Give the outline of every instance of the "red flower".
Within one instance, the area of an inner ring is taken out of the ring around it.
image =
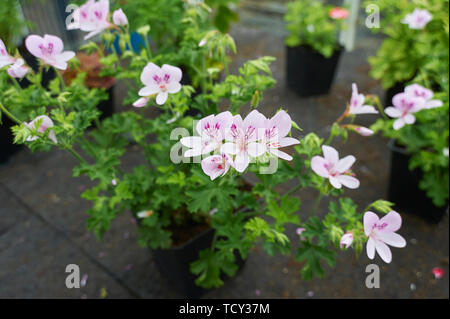
[[[336,7],[332,9],[331,9],[329,13],[329,16],[333,19],[341,20],[345,19],[349,16],[349,12],[348,10],[341,7]]]

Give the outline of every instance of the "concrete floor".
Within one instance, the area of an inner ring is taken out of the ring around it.
[[[0,169],[0,298],[173,298],[182,297],[158,271],[149,250],[139,248],[136,242],[136,226],[128,213],[117,218],[101,244],[85,228],[86,212],[90,204],[79,197],[90,184],[87,178],[72,179],[72,167],[77,163],[67,154],[60,151],[32,154],[25,148]],[[357,259],[352,251],[339,252],[336,267],[328,270],[323,280],[302,281],[298,273],[300,267],[292,258],[280,256],[270,257],[258,246],[251,252],[245,266],[236,277],[228,280],[225,286],[207,293],[204,298],[449,298],[449,225],[448,214],[439,225],[429,225],[416,217],[404,214],[402,227],[399,233],[407,239],[408,245],[403,249],[393,249],[393,262],[387,266],[378,258],[371,262],[364,253]],[[280,107],[288,109],[292,117],[304,130],[304,134],[313,131],[327,137],[331,124],[342,112],[351,94],[351,82],[357,82],[361,92],[383,94],[378,82],[368,76],[367,57],[375,52],[380,42],[365,30],[361,30],[355,51],[343,54],[332,92],[326,96],[302,99],[285,88],[285,55],[282,21],[278,14],[270,15],[247,10],[241,13],[241,22],[234,26],[232,33],[238,46],[238,55],[234,57],[233,70],[237,69],[244,61],[270,54],[278,59],[272,69],[278,82],[275,88],[266,92],[261,110],[268,116]],[[363,184],[358,190],[346,192],[362,207],[375,200],[386,197],[390,163],[386,140],[380,137],[364,138],[352,134],[346,145],[335,144],[343,154],[353,154],[358,158],[354,170]],[[87,284],[79,289],[67,289],[65,285],[67,264],[78,264]],[[375,262],[381,269],[381,288],[368,290],[365,285],[365,266]],[[304,221],[311,209],[313,192],[299,192],[302,200],[300,215]],[[142,154],[131,146],[126,159],[127,167],[142,162]],[[446,272],[442,279],[433,279],[432,267],[442,267]],[[357,122],[367,126],[375,120],[373,116],[361,116]],[[294,228],[288,232],[295,243],[296,236]],[[321,207],[325,213],[326,202]],[[118,92],[117,102],[122,94]]]

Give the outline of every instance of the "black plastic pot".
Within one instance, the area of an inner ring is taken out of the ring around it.
[[[7,116],[3,114],[2,119],[2,123],[0,126],[0,164],[4,163],[14,154],[21,148],[21,145],[13,144],[14,137],[11,131],[11,127],[16,125],[16,123],[12,122]]]
[[[440,222],[448,207],[436,207],[424,191],[419,188],[419,183],[422,176],[420,169],[416,169],[412,171],[409,170],[409,161],[411,157],[404,148],[395,145],[395,140],[390,140],[389,147],[391,150],[391,168],[390,175],[388,199],[395,204],[395,209],[403,213],[414,214],[431,223],[436,223]]]
[[[108,99],[106,100],[101,101],[97,106],[98,110],[102,113],[99,120],[103,120],[113,115],[115,110],[114,103],[114,85],[107,89],[106,91],[108,95]]]
[[[156,264],[160,272],[169,279],[169,280],[177,290],[188,298],[193,299],[199,298],[209,290],[200,287],[195,284],[196,276],[190,272],[190,264],[199,258],[199,251],[210,248],[214,237],[214,229],[208,229],[181,246],[167,250],[158,249],[153,251]],[[240,269],[244,264],[245,262],[236,251],[236,262]]]
[[[322,55],[308,46],[302,45],[295,47],[287,47],[287,84],[290,89],[294,91],[300,96],[304,97],[325,94],[329,92],[332,85],[338,64],[342,49],[336,50],[330,58],[326,58]]]

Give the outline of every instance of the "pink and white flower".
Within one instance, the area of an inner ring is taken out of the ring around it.
[[[34,133],[35,132],[44,134],[47,130],[50,130],[48,134],[48,138],[54,142],[55,144],[57,143],[57,139],[53,129],[51,129],[54,125],[53,121],[47,116],[43,115],[37,117],[32,121],[29,123],[25,123],[25,124],[32,132],[32,134],[28,137],[26,141],[32,141],[37,140],[40,136]],[[36,127],[38,124],[39,123],[39,127]]]
[[[128,25],[128,21],[127,17],[121,8],[117,10],[115,10],[113,14],[113,23],[118,26],[124,26]]]
[[[109,0],[102,0],[96,1],[92,0],[88,0],[85,4],[76,9],[73,14],[74,22],[68,25],[66,29],[71,30],[80,29],[81,31],[90,32],[85,36],[85,40],[86,40],[112,27],[112,24],[108,21],[109,11]]]
[[[379,112],[372,106],[368,105],[364,105],[365,100],[365,96],[363,94],[359,94],[357,86],[354,82],[352,85],[352,95],[349,108],[349,113],[352,114],[376,114]]]
[[[250,157],[256,158],[264,154],[267,146],[259,142],[260,137],[258,135],[259,128],[264,127],[266,120],[265,116],[260,113],[256,110],[253,110],[243,121],[240,115],[236,115],[233,119],[231,126],[225,133],[225,138],[227,142],[221,146],[221,152],[227,154],[236,155],[234,162],[234,166],[237,171],[241,173],[245,171],[250,162]]]
[[[196,130],[199,136],[194,136],[182,138],[180,141],[182,145],[191,148],[185,152],[184,157],[193,157],[211,153],[220,150],[227,130],[233,122],[233,116],[229,111],[223,112],[217,115],[211,115],[198,121],[196,126]]]
[[[332,19],[341,20],[345,19],[349,16],[349,12],[347,9],[340,7],[335,7],[329,11],[329,15]]]
[[[408,24],[410,29],[423,29],[432,19],[432,14],[426,10],[424,10],[416,8],[412,13],[407,15],[403,20],[402,23],[404,24]]]
[[[61,70],[67,70],[67,62],[75,56],[75,52],[71,51],[63,51],[64,45],[62,41],[59,37],[51,35],[46,34],[43,38],[37,35],[31,35],[26,38],[25,43],[26,47],[31,54],[40,59],[46,64],[54,67]]]
[[[414,124],[416,120],[415,116],[413,114],[423,109],[426,103],[425,99],[416,97],[405,93],[399,93],[393,97],[393,106],[388,107],[385,109],[385,113],[392,118],[397,118],[393,126],[395,130],[398,130],[407,124]]]
[[[149,63],[143,70],[141,76],[141,80],[146,86],[139,91],[139,95],[144,97],[148,97],[152,95],[157,95],[156,100],[157,105],[163,105],[167,101],[169,93],[171,94],[176,93],[180,91],[182,87],[180,83],[182,76],[182,72],[180,68],[172,66],[165,64],[161,68],[153,63]]]
[[[407,86],[405,89],[405,93],[411,96],[418,98],[422,98],[426,101],[424,105],[425,110],[426,109],[430,109],[443,106],[443,102],[439,100],[434,100],[432,99],[434,95],[433,91],[430,90],[418,84],[414,84]]]
[[[323,144],[322,148],[324,157],[316,156],[312,158],[311,165],[312,170],[321,177],[328,178],[332,186],[338,189],[341,189],[343,185],[351,189],[357,189],[360,185],[359,180],[350,175],[350,170],[356,159],[354,156],[350,155],[342,159],[339,159],[339,154],[334,148]]]
[[[220,176],[224,176],[229,170],[233,165],[233,161],[229,156],[225,154],[219,155],[214,155],[202,160],[201,165],[204,172],[206,174],[213,180]]]
[[[392,254],[388,245],[395,247],[402,248],[406,246],[406,242],[404,238],[396,233],[395,232],[401,227],[402,221],[401,215],[394,211],[392,211],[382,218],[381,219],[374,213],[369,211],[364,214],[364,221],[363,219],[365,235],[369,237],[366,247],[367,255],[370,259],[374,259],[376,250],[384,262],[390,263],[392,259]]]
[[[10,76],[14,78],[18,78],[20,79],[24,77],[27,73],[29,68],[24,65],[24,60],[20,58],[16,60],[16,61],[7,71]]]
[[[8,54],[6,47],[3,41],[0,38],[0,68],[2,68],[5,66],[15,63],[16,59],[15,59]]]
[[[292,121],[290,116],[286,112],[282,110],[276,114],[273,118],[265,120],[265,125],[264,134],[262,140],[266,147],[266,152],[267,152],[280,158],[291,161],[293,157],[284,152],[279,150],[280,147],[285,147],[301,143],[298,140],[287,136],[291,130],[292,125]]]
[[[345,249],[348,249],[351,245],[353,241],[354,238],[352,233],[351,232],[347,232],[347,233],[343,235],[340,241],[340,247],[342,250],[345,246]]]

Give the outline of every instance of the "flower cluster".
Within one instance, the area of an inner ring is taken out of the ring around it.
[[[393,126],[395,130],[398,130],[407,124],[414,124],[416,120],[415,116],[413,114],[422,110],[435,108],[443,105],[442,101],[438,100],[433,100],[434,93],[432,91],[417,84],[413,84],[406,87],[403,93],[400,93],[394,96],[392,101],[393,105],[385,109],[385,113],[391,117],[397,119]]]
[[[165,64],[161,68],[153,63],[148,63],[146,67],[143,70],[140,78],[145,87],[140,90],[139,95],[143,97],[139,99],[132,105],[135,107],[144,107],[148,102],[151,96],[156,95],[156,102],[158,105],[162,105],[167,101],[169,93],[172,94],[179,92],[182,87],[180,83],[182,76],[182,72],[180,68]]]
[[[323,144],[322,148],[324,157],[316,156],[312,158],[311,165],[312,170],[321,177],[328,178],[332,186],[338,189],[341,189],[343,185],[351,189],[357,189],[360,185],[359,180],[354,177],[350,169],[356,160],[354,156],[350,155],[345,157],[346,158],[339,159],[339,152],[332,147]]]
[[[252,160],[265,155],[272,156],[290,161],[292,157],[279,149],[283,147],[299,144],[298,140],[287,135],[291,132],[292,122],[290,117],[285,111],[281,110],[272,118],[268,119],[262,114],[255,109],[244,119],[239,115],[234,116],[229,112],[224,112],[217,115],[211,115],[202,119],[197,123],[196,130],[199,136],[194,136],[182,138],[180,142],[185,146],[189,148],[184,155],[186,157],[192,157],[209,154],[214,151],[214,155],[205,158],[202,162],[202,169],[212,180],[227,173],[231,167],[241,173],[245,171]]]
[[[400,229],[402,222],[401,215],[394,211],[389,212],[387,215],[380,219],[375,213],[369,211],[364,214],[363,220],[364,226],[364,232],[368,239],[366,247],[367,256],[371,259],[375,259],[375,251],[378,253],[384,262],[389,263],[392,261],[392,254],[388,245],[393,247],[402,248],[406,246],[406,240],[401,236],[395,232]],[[340,249],[349,248],[353,242],[354,238],[353,233],[349,232],[342,236],[340,243]]]
[[[0,68],[2,68],[6,66],[10,66],[7,72],[11,77],[18,78],[22,78],[27,74],[28,70],[28,69],[24,64],[24,60],[21,58],[17,58],[11,57],[8,53],[6,48],[2,40],[0,38]]]
[[[116,26],[124,26],[128,25],[128,20],[121,8],[113,12],[113,24],[109,21],[110,15],[110,7],[109,0],[101,0],[97,1],[93,0],[89,0],[73,12],[73,22],[68,25],[66,29],[71,30],[79,29],[82,31],[89,32],[85,37],[86,40],[96,35],[101,33],[105,30],[113,28]]]

